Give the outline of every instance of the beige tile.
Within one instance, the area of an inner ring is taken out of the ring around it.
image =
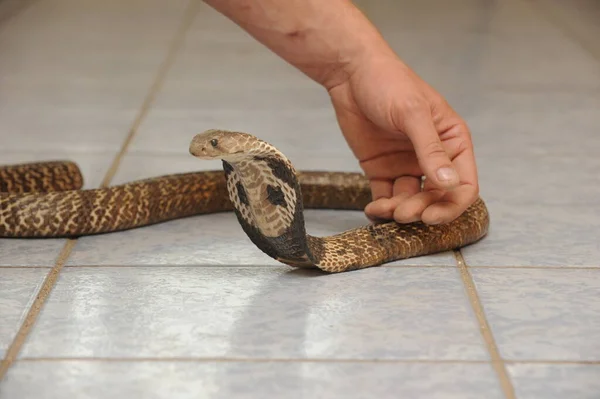
[[[542,364],[512,364],[507,366],[510,375],[515,385],[516,394],[523,399],[535,399],[539,398],[550,399],[560,399],[564,398],[575,399],[595,399],[600,391],[600,365]]]
[[[117,150],[123,141],[155,76],[182,17],[186,1],[130,1],[126,2],[110,1],[103,2],[57,0],[35,2],[0,31],[0,89],[3,94],[0,98],[0,116],[1,124],[0,147],[25,151],[44,149],[87,151]]]
[[[25,399],[44,397],[48,399],[70,397],[102,398],[119,396],[142,397],[150,399],[171,398],[176,391],[178,399],[204,397],[230,399],[270,398],[281,397],[292,399],[323,397],[341,397],[349,399],[363,399],[375,397],[383,399],[402,397],[436,399],[480,399],[482,391],[488,399],[502,398],[491,367],[485,364],[423,364],[291,363],[269,362],[265,363],[213,362],[105,362],[63,361],[59,362],[18,362],[6,377],[6,383],[0,386],[0,395]],[[29,384],[34,379],[40,384]],[[51,390],[43,388],[48,386],[53,386]]]
[[[4,358],[5,353],[13,341],[31,306],[39,290],[48,271],[47,269],[7,268],[0,268],[0,318],[3,320],[0,324],[0,359]]]
[[[452,268],[380,268],[332,276],[286,268],[186,267],[99,267],[75,268],[67,267],[63,272],[40,316],[37,324],[22,352],[21,357],[211,357],[261,359],[277,358],[294,359],[380,359],[487,360],[488,356],[457,271]]]
[[[600,333],[600,269],[581,270],[517,269],[506,270],[477,268],[471,271],[491,328],[502,356],[505,360],[538,361],[600,361],[600,344],[597,338]]]

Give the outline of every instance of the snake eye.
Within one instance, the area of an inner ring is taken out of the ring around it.
[[[210,143],[213,147],[217,147],[218,143],[218,140],[216,139],[212,139],[210,142]]]

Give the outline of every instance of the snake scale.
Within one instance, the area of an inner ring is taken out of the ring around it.
[[[376,266],[396,260],[456,249],[476,242],[488,233],[489,215],[484,202],[480,197],[460,216],[452,222],[441,225],[426,225],[420,222],[401,224],[394,221],[369,224],[328,237],[316,237],[306,233],[303,209],[332,209],[363,210],[371,199],[368,180],[361,173],[296,171],[290,161],[272,145],[247,133],[218,130],[209,130],[194,137],[189,148],[190,154],[201,159],[221,159],[224,169],[167,175],[104,188],[82,190],[83,178],[76,164],[68,161],[57,161],[0,166],[0,237],[24,238],[31,237],[72,237],[120,231],[189,216],[233,210],[242,228],[252,242],[268,256],[293,267],[317,267],[329,273],[341,272]]]

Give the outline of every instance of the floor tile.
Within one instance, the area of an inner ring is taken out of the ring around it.
[[[538,266],[561,267],[579,266],[600,267],[600,243],[596,237],[600,227],[600,218],[597,205],[592,204],[556,205],[536,205],[529,203],[522,203],[499,200],[488,201],[488,206],[491,217],[490,230],[487,237],[474,245],[463,248],[461,251],[468,265],[473,266]]]
[[[53,386],[52,390],[43,389],[44,397],[49,399],[69,396],[91,398],[119,397],[170,398],[176,391],[179,398],[192,398],[203,397],[231,399],[284,397],[289,399],[312,398],[395,398],[402,397],[436,399],[459,399],[480,398],[483,391],[488,399],[503,398],[490,366],[485,364],[416,364],[294,363],[230,363],[160,362],[18,362],[10,372],[4,385],[0,385],[0,395],[25,399],[39,397],[42,387]],[[39,384],[28,384],[34,378]]]
[[[343,157],[349,163],[356,162],[336,122],[333,110],[327,109],[312,111],[308,110],[280,111],[281,112],[243,110],[244,104],[228,105],[225,98],[218,107],[201,110],[190,108],[188,101],[177,99],[178,105],[168,106],[176,109],[161,108],[161,103],[150,113],[131,145],[131,152],[187,154],[191,140],[197,134],[212,128],[246,132],[265,140],[278,148],[299,167],[312,164],[314,158],[321,159],[325,157]],[[194,95],[197,102],[200,95]]]
[[[181,267],[162,268],[89,267],[91,268],[65,268],[20,356],[27,357],[193,357],[313,359],[410,359],[487,360],[488,356],[456,268],[388,268],[365,270],[333,276],[304,271],[291,271],[287,268]]]
[[[0,359],[4,358],[4,354],[13,340],[26,316],[27,313],[48,271],[47,269],[7,268],[0,268],[0,318],[2,321],[0,324]]]
[[[516,88],[524,86],[550,88],[563,87],[585,89],[592,87],[600,88],[600,74],[595,57],[545,17],[536,6],[520,0],[514,0],[498,2],[456,1],[447,4],[434,0],[420,2],[385,0],[374,2],[364,2],[363,9],[400,56],[406,62],[437,89],[452,97],[456,94],[467,95],[469,88],[511,87]]]
[[[473,134],[480,172],[481,195],[488,201],[491,217],[490,235],[485,241],[465,249],[463,253],[468,264],[475,266],[516,266],[599,266],[600,246],[595,238],[600,220],[597,213],[598,181],[597,171],[599,166],[596,155],[600,148],[600,141],[596,139],[596,127],[600,121],[595,110],[600,106],[600,91],[587,93],[554,93],[550,96],[543,93],[489,92],[478,108],[479,112],[470,114],[469,121]]]
[[[472,272],[486,314],[501,354],[506,360],[567,361],[600,361],[600,343],[597,338],[600,334],[600,269],[577,270],[527,269],[512,269],[508,270],[476,268]]]
[[[57,258],[65,244],[66,240],[60,239],[24,239],[0,238],[0,266],[37,267],[53,267]]]
[[[507,366],[508,371],[514,384],[516,393],[519,399],[561,399],[565,398],[574,399],[596,399],[600,390],[600,365],[578,365],[556,364],[512,364]]]
[[[600,186],[594,183],[598,180],[598,170],[600,170],[600,159],[590,154],[582,154],[578,157],[573,155],[561,155],[543,156],[533,155],[523,156],[518,154],[512,155],[480,156],[478,162],[478,169],[480,181],[480,193],[483,197],[495,201],[522,207],[527,207],[538,216],[540,212],[536,210],[548,206],[561,206],[576,212],[578,206],[595,205],[600,194]]]
[[[560,0],[536,0],[535,3],[538,9],[551,21],[561,29],[563,33],[589,52],[594,55],[597,60],[600,60],[600,44],[597,39],[600,34],[600,25],[598,22],[600,15],[600,4],[594,0],[574,0],[567,3]]]
[[[0,4],[0,24],[7,24],[10,19],[18,15],[27,9],[35,0],[3,0]]]
[[[203,6],[187,35],[185,43],[172,68],[152,109],[131,146],[131,151],[186,153],[192,136],[206,129],[215,128],[246,131],[271,142],[295,160],[303,158],[307,162],[314,158],[343,155],[349,159],[353,158],[340,132],[327,92],[245,33],[236,25],[207,6]]]
[[[0,146],[4,149],[30,150],[32,146],[36,148],[86,151],[107,149],[116,151],[123,141],[156,74],[183,14],[186,1],[131,1],[124,4],[116,1],[98,2],[79,2],[57,0],[36,2],[0,30],[0,89],[4,95],[0,98],[0,127],[4,133],[0,137]],[[136,17],[136,24],[131,24],[131,17]]]
[[[597,138],[597,127],[600,122],[600,116],[596,111],[600,106],[600,90],[580,91],[557,91],[533,90],[507,91],[497,90],[481,94],[469,109],[464,108],[463,116],[468,122],[473,135],[476,154],[479,158],[487,158],[498,160],[498,167],[503,166],[499,161],[508,156],[537,159],[541,163],[552,163],[555,156],[567,156],[579,158],[593,157],[600,149],[600,142]],[[523,170],[525,178],[529,171]]]

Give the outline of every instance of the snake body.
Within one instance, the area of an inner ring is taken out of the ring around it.
[[[104,188],[82,190],[83,178],[76,164],[68,161],[30,163],[0,167],[0,237],[24,238],[31,237],[72,237],[120,231],[200,214],[234,211],[241,226],[252,242],[268,256],[293,267],[317,267],[327,272],[341,272],[380,265],[391,261],[456,249],[476,242],[487,234],[490,219],[484,202],[480,197],[460,216],[450,223],[441,225],[426,225],[420,222],[404,224],[389,222],[370,224],[327,237],[317,237],[307,234],[303,214],[303,209],[332,209],[363,210],[371,199],[368,180],[360,173],[308,171],[296,171],[290,161],[272,145],[247,133],[209,130],[194,137],[190,145],[190,153],[200,159],[222,159],[223,170],[217,170],[167,175]]]

